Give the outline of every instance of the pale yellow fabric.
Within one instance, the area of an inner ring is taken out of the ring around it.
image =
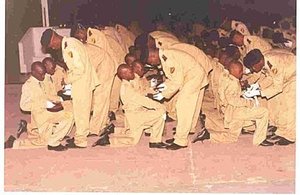
[[[240,49],[241,55],[241,59],[243,59],[246,55],[249,52],[254,49],[258,49],[262,52],[264,52],[272,49],[272,47],[269,42],[260,37],[256,36],[244,36],[244,47],[243,45]]]
[[[67,75],[66,71],[61,67],[57,65],[54,73],[52,76],[53,81],[55,85],[56,92],[57,92],[63,89],[62,81],[67,80],[67,78],[66,80]]]
[[[114,65],[114,61],[106,51],[99,47],[86,43],[88,44],[84,44],[87,51],[90,61],[96,72],[98,80],[99,80],[99,84],[96,88],[93,93],[93,97],[92,106],[93,113],[90,120],[90,134],[99,134],[102,129],[107,125],[109,108],[111,92],[114,78],[115,74]]]
[[[127,54],[129,51],[129,47],[134,45],[134,42],[136,38],[136,36],[124,26],[120,24],[116,24],[115,27],[116,30],[121,38],[123,48],[124,48]]]
[[[96,73],[94,68],[91,63],[86,49],[83,43],[74,38],[70,38],[64,37],[62,41],[62,51],[64,60],[69,68],[68,73],[68,83],[72,84],[72,91],[71,95],[73,104],[73,111],[75,122],[76,128],[75,137],[74,135],[75,142],[74,142],[77,146],[86,147],[87,145],[87,136],[89,132],[89,121],[92,102],[92,94],[94,89],[100,84]]]
[[[207,78],[206,74],[204,70],[199,63],[195,58],[188,54],[182,51],[173,49],[160,49],[159,54],[162,66],[167,78],[168,78],[165,82],[166,86],[166,90],[163,91],[162,94],[165,98],[169,99],[177,93],[178,97],[176,103],[177,127],[174,144],[175,143],[182,146],[186,146],[188,141],[187,137],[192,128],[193,120],[194,113],[199,112],[196,109],[197,102],[201,92],[201,88],[205,87],[204,83],[207,83]]]
[[[46,106],[46,102],[48,99],[43,83],[31,76],[24,84],[22,87],[22,93],[20,103],[20,108],[25,111],[31,111],[31,122],[28,127],[28,138],[23,140],[15,140],[13,148],[18,149],[33,148],[37,148],[44,147],[48,145],[53,146],[58,146],[65,135],[69,133],[73,124],[73,113],[64,110],[57,112],[51,112],[47,111]]]
[[[182,51],[183,51],[194,57],[201,66],[205,71],[205,72],[207,76],[212,69],[212,66],[211,59],[200,49],[193,45],[185,43],[175,43],[173,44],[172,44],[168,47],[165,48],[170,49],[176,49]],[[206,85],[208,84],[208,80],[207,78],[207,83],[204,83],[204,85]]]
[[[95,45],[102,48],[103,49],[113,58],[115,67],[115,74],[117,70],[117,69],[120,64],[124,63],[124,58],[126,54],[126,53],[120,44],[120,43],[115,40],[111,37],[110,36],[106,36],[102,31],[95,29],[89,28],[87,34],[87,42]],[[121,82],[119,78],[115,76],[111,93],[110,104],[110,110],[116,112],[119,108],[119,100],[120,86]]]
[[[125,118],[127,125],[127,129],[125,135],[115,136],[110,138],[110,145],[113,147],[120,147],[131,146],[136,145],[139,141],[142,134],[143,130],[147,128],[151,128],[150,143],[162,142],[162,135],[164,127],[164,122],[163,115],[165,114],[165,110],[164,106],[140,94],[129,81],[123,80],[121,87],[121,99],[123,104],[123,108],[125,112]]]
[[[224,71],[225,69],[223,65],[218,62],[218,59],[214,58],[213,60],[212,58],[212,64],[213,70],[211,72],[210,77],[211,81],[211,85],[212,93],[214,97],[214,108],[215,108],[219,111],[220,106],[219,103],[218,91],[219,87],[219,79],[221,75]]]
[[[224,127],[229,130],[226,132],[215,132],[211,131],[210,139],[214,142],[221,142],[225,143],[236,142],[240,133],[242,128],[251,121],[255,121],[256,125],[256,129],[253,138],[253,144],[258,145],[266,139],[268,123],[268,109],[261,107],[254,107],[253,101],[244,99],[240,97],[242,93],[240,85],[238,79],[229,74],[229,72],[225,70],[223,74],[220,77],[219,81],[218,98],[220,99],[220,103],[221,111],[224,115]]]
[[[295,141],[296,128],[295,124],[296,118],[296,57],[293,53],[283,52],[276,50],[272,50],[264,53],[265,65],[263,71],[268,81],[269,85],[261,85],[261,96],[268,98],[268,107],[270,111],[276,113],[277,116],[274,116],[274,122],[278,129],[277,128],[276,134],[285,138],[291,141]],[[264,79],[258,81],[259,84],[264,83]],[[272,82],[269,82],[270,78]]]
[[[232,30],[235,30],[239,32],[244,35],[251,35],[246,25],[240,21],[232,20],[231,25]]]

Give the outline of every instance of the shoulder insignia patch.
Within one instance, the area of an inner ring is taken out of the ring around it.
[[[72,58],[73,58],[73,54],[70,50],[70,52],[68,52],[68,55]]]
[[[170,73],[173,74],[175,70],[175,67],[171,67],[170,69]]]
[[[251,42],[248,38],[247,40],[248,44],[251,44]]]
[[[162,55],[162,58],[165,62],[167,59],[168,58],[164,55]]]
[[[65,42],[64,47],[65,50],[67,46],[67,42]]]
[[[268,61],[267,60],[267,65],[268,65],[270,69],[272,69],[273,65]]]
[[[271,70],[274,74],[277,74],[278,70],[275,68]]]
[[[90,37],[92,35],[92,33],[89,29],[89,32],[88,33]]]
[[[159,40],[158,44],[161,46],[162,46],[162,44]]]

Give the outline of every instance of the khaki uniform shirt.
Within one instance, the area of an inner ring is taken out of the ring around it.
[[[242,93],[240,84],[238,79],[237,79],[233,76],[226,70],[224,70],[223,74],[221,74],[219,81],[218,96],[222,113],[224,114],[224,128],[228,128],[230,123],[232,120],[233,115],[236,109],[238,109],[242,107],[249,107],[249,108],[253,106],[253,104],[251,100],[247,100],[243,98],[241,98]]]
[[[205,71],[201,66],[197,60],[190,55],[182,51],[173,49],[159,49],[159,55],[163,69],[168,79],[165,82],[167,88],[161,94],[166,98],[171,98],[176,92],[182,88],[185,83],[189,81],[192,77],[197,76],[201,79],[201,88],[207,85],[208,81]]]
[[[92,91],[96,88],[95,87],[99,85],[99,81],[96,74],[94,67],[92,66],[88,56],[88,54],[84,46],[81,42],[74,38],[70,38],[64,37],[62,41],[62,51],[64,60],[68,67],[69,68],[68,73],[68,77],[67,82],[72,84],[72,98],[74,95],[78,96],[82,96],[83,90]]]
[[[231,26],[232,30],[236,30],[237,31],[244,35],[251,35],[246,25],[243,23],[239,21],[232,20]]]

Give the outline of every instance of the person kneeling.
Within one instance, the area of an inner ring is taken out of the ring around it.
[[[118,77],[122,80],[121,89],[120,93],[121,99],[125,113],[126,122],[129,129],[126,129],[125,135],[120,135],[109,138],[108,133],[104,135],[96,142],[92,145],[95,146],[99,145],[102,146],[109,145],[113,147],[121,147],[132,146],[136,145],[139,141],[144,129],[151,128],[151,133],[149,145],[150,148],[164,148],[168,145],[162,142],[162,137],[165,121],[166,111],[163,105],[148,98],[142,95],[136,90],[131,82],[135,77],[134,72],[132,67],[126,64],[123,64],[118,67],[117,73]]]
[[[274,144],[266,140],[267,135],[268,121],[268,117],[269,113],[266,108],[255,105],[254,101],[249,99],[245,99],[241,97],[242,93],[241,88],[239,81],[241,79],[243,72],[243,66],[240,62],[236,61],[232,61],[229,65],[228,69],[220,77],[219,82],[218,95],[220,99],[220,103],[221,111],[224,115],[224,127],[229,130],[225,132],[217,132],[205,130],[199,133],[196,138],[192,142],[194,143],[198,141],[202,141],[208,139],[214,142],[223,143],[229,143],[236,142],[241,132],[242,128],[254,120],[256,124],[256,128],[253,139],[253,144],[256,145],[266,146],[270,146],[274,145]]]

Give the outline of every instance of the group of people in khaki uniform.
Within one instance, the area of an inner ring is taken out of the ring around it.
[[[98,136],[98,140],[91,146],[127,147],[136,145],[144,133],[149,136],[149,147],[171,150],[186,148],[191,143],[207,140],[218,143],[229,143],[236,142],[241,134],[253,134],[253,145],[258,146],[288,145],[295,142],[296,69],[295,55],[286,49],[277,49],[261,37],[251,34],[244,22],[226,19],[219,29],[211,30],[208,34],[196,32],[203,35],[202,40],[206,44],[200,44],[196,41],[184,42],[171,32],[157,30],[136,35],[122,25],[85,27],[77,24],[71,31],[71,37],[62,37],[51,29],[45,30],[41,38],[42,48],[60,51],[66,66],[62,67],[52,58],[46,58],[41,62],[33,62],[30,77],[23,86],[20,104],[21,110],[31,112],[31,120],[27,127],[28,138],[18,139],[12,136],[5,142],[5,147],[18,149],[46,147],[50,150],[63,151],[69,148],[87,148],[89,136]],[[205,117],[210,117],[210,113],[203,112],[202,107],[205,97],[212,99],[214,108],[223,120],[224,131],[205,128]],[[164,141],[165,122],[175,120],[174,137]],[[124,128],[115,128],[114,121],[124,119]],[[73,129],[74,138],[68,137]],[[220,41],[225,39],[230,40],[225,44]],[[61,144],[65,138],[67,145]]]

